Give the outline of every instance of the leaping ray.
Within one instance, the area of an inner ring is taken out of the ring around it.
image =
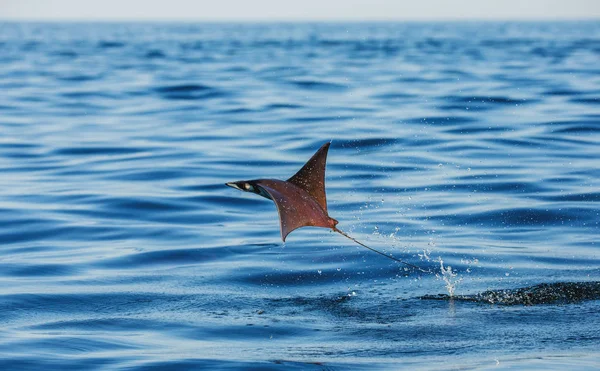
[[[319,149],[297,173],[286,181],[274,179],[260,179],[225,183],[229,186],[247,192],[255,193],[268,199],[273,200],[277,208],[280,220],[281,235],[284,242],[289,233],[300,227],[311,226],[331,229],[336,232],[362,246],[376,253],[425,273],[431,273],[417,266],[396,258],[364,244],[337,228],[338,221],[328,216],[325,189],[325,172],[327,155],[331,142],[327,142]]]

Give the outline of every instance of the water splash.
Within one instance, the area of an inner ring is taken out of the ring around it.
[[[436,274],[436,277],[443,279],[446,288],[450,297],[453,297],[456,289],[456,286],[462,281],[462,277],[458,277],[458,274],[454,271],[453,271],[451,266],[444,266],[443,260],[438,256],[438,260],[440,264],[441,274]]]

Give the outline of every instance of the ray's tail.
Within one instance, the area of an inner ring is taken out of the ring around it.
[[[332,227],[334,231],[349,239],[358,244],[372,251],[385,257],[415,269],[421,272],[426,273],[432,273],[431,271],[423,269],[417,266],[399,259],[392,256],[370,247],[361,242],[342,231],[336,227]]]

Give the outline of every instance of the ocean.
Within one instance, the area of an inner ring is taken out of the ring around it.
[[[600,25],[597,21],[566,22],[298,23],[0,23],[0,368],[4,370],[167,370],[171,369],[322,370],[471,370],[583,370],[600,369]],[[288,179],[324,144],[331,140],[325,181],[330,216],[340,221],[338,227],[365,244],[432,272],[424,273],[384,258],[324,228],[301,228],[281,241],[277,211],[272,201],[226,187],[225,182],[262,178]]]

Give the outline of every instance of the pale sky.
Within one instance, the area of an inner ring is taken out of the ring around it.
[[[503,20],[520,19],[600,19],[600,0],[386,0],[228,0],[99,0],[95,1],[77,0],[0,0],[0,20],[137,20],[228,21],[281,21],[326,20],[352,21],[369,20],[443,20],[478,19],[482,20],[497,19]]]

